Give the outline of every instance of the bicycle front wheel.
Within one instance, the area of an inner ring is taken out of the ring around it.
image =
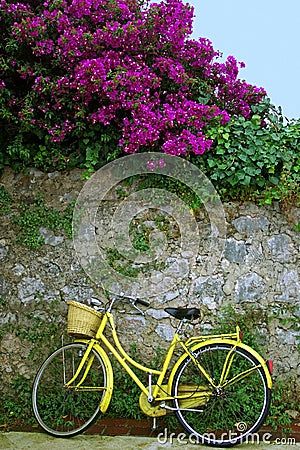
[[[228,447],[245,441],[249,439],[258,438],[254,434],[262,425],[269,410],[270,405],[271,391],[268,387],[265,373],[259,361],[251,353],[240,347],[228,344],[216,343],[201,347],[192,353],[203,370],[199,368],[191,358],[187,357],[180,365],[175,374],[172,389],[172,394],[175,398],[173,402],[176,409],[177,418],[190,435],[193,442],[222,447]],[[188,398],[182,399],[183,392]],[[210,376],[211,384],[206,375]]]
[[[100,404],[107,387],[107,376],[104,363],[100,355],[93,349],[84,368],[71,386],[67,387],[65,386],[74,376],[84,354],[86,350],[86,345],[82,343],[71,343],[60,348],[51,354],[42,365],[38,372],[34,381],[32,392],[32,402],[34,414],[41,427],[48,433],[57,437],[71,437],[83,432],[95,421],[100,412]],[[87,374],[85,372],[88,363],[90,367]]]

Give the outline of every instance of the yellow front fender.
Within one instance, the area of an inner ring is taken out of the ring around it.
[[[272,380],[270,372],[266,362],[256,351],[247,345],[239,341],[228,339],[219,339],[210,339],[196,343],[190,348],[193,352],[199,349],[208,345],[217,344],[227,344],[235,346],[243,349],[249,353],[257,359],[261,365],[265,374],[268,388],[271,389],[272,387]],[[186,354],[183,354],[178,360],[175,364],[170,375],[168,382],[168,392],[171,393],[172,386],[175,374],[178,368],[185,359],[190,357]]]

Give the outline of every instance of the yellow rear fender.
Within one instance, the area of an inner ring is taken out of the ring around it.
[[[257,359],[261,365],[265,374],[268,388],[272,389],[272,380],[270,372],[266,362],[256,351],[244,343],[233,340],[227,339],[210,339],[197,343],[190,348],[193,352],[199,349],[208,345],[217,344],[227,344],[235,346],[243,349],[249,353]],[[183,354],[178,360],[175,364],[170,375],[168,382],[168,393],[171,393],[171,390],[175,374],[182,362],[189,358],[188,354]]]
[[[239,342],[238,345],[238,347],[242,348],[256,358],[260,363],[264,371],[266,377],[268,389],[272,389],[272,377],[268,366],[267,363],[261,355],[252,348],[249,346],[241,342]]]
[[[100,404],[100,410],[103,414],[104,413],[106,412],[109,406],[111,399],[113,391],[113,372],[111,363],[109,358],[107,354],[103,348],[98,344],[96,343],[94,346],[94,348],[99,354],[102,359],[106,372],[106,378],[107,376],[106,382],[107,388],[103,397]],[[81,342],[86,343],[87,341],[80,340],[76,340],[76,342]]]

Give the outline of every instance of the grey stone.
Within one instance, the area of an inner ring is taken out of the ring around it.
[[[201,304],[207,307],[209,310],[216,311],[219,305],[218,304],[212,297],[203,297],[201,300]]]
[[[30,168],[29,171],[29,173],[32,177],[37,178],[42,178],[44,177],[44,173],[41,171],[35,168]]]
[[[246,215],[248,216],[243,216],[233,220],[233,223],[237,231],[242,234],[250,235],[254,234],[259,231],[268,231],[269,225],[270,223],[268,219],[264,216],[253,217]]]
[[[294,316],[300,318],[300,305],[299,301],[296,305],[294,312]]]
[[[5,258],[8,253],[8,247],[9,246],[5,245],[5,241],[3,240],[1,241],[0,242],[0,260]]]
[[[159,438],[155,437],[125,436],[110,436],[83,434],[76,436],[72,441],[61,438],[53,438],[45,433],[17,432],[0,432],[0,448],[3,450],[32,450],[36,449],[45,450],[98,450],[102,449],[109,450],[156,450],[160,449],[171,450],[194,450],[196,439],[191,439],[189,444],[188,436],[183,433],[178,434],[178,440],[176,434],[167,434],[167,428],[161,433]],[[272,450],[299,450],[299,447],[286,445],[284,446],[272,445]],[[270,446],[268,441],[268,445],[248,445],[246,449],[253,450],[264,450]],[[203,450],[207,450],[208,446],[202,446]]]
[[[64,240],[65,239],[61,236],[55,236],[54,232],[53,231],[49,229],[44,227],[40,227],[39,231],[43,238],[46,245],[49,245],[54,247],[61,244]]]
[[[155,331],[159,337],[167,341],[172,341],[174,335],[174,331],[175,331],[173,327],[165,323],[161,324],[160,324],[156,327]]]
[[[217,275],[214,275],[209,277],[199,277],[193,281],[191,288],[191,292],[192,302],[197,302],[197,304],[205,303],[208,307],[210,305],[214,310],[218,304],[219,305],[224,296],[222,287],[224,281],[222,277]]]
[[[9,312],[2,315],[1,313],[0,318],[0,324],[2,325],[7,324],[12,322],[16,322],[16,315],[10,312]]]
[[[183,251],[181,254],[182,257],[186,259],[190,259],[195,257],[196,256],[194,251]],[[197,252],[196,253],[197,255]]]
[[[82,269],[82,267],[79,260],[77,259],[79,258],[75,258],[73,259],[72,259],[70,268],[72,272],[73,271],[81,271]]]
[[[72,300],[76,301],[83,302],[87,301],[90,297],[95,296],[95,293],[92,287],[79,285],[66,285],[61,289],[61,293],[63,298],[65,301]]]
[[[164,299],[165,297],[165,302],[167,302],[171,301],[179,296],[179,291],[177,290],[174,292],[169,292],[165,294]]]
[[[66,204],[70,203],[75,199],[77,198],[78,194],[79,193],[67,193],[65,194],[59,198],[60,202],[62,203],[66,203]]]
[[[280,328],[278,328],[277,331],[277,335],[280,342],[284,344],[291,345],[295,345],[297,342],[297,333],[293,331],[288,330],[284,330]]]
[[[182,278],[186,276],[188,274],[189,270],[189,262],[182,258],[168,258],[166,262],[170,266],[165,270],[165,274],[169,276],[172,276],[176,278]]]
[[[51,261],[47,262],[46,261],[45,265],[47,273],[54,275],[57,275],[62,272],[62,270],[60,266],[56,263]]]
[[[260,328],[258,331],[256,338],[257,338],[257,341],[260,346],[265,346],[269,344],[270,338],[269,333],[267,328]]]
[[[292,418],[292,419],[296,419],[299,415],[299,412],[295,410],[287,410],[284,412]]]
[[[127,315],[121,317],[121,314],[117,319],[117,323],[128,327],[129,331],[134,331],[139,330],[140,338],[144,330],[141,329],[146,327],[146,321],[144,317],[138,314],[136,310],[132,310],[132,314],[125,314]]]
[[[158,320],[163,319],[169,317],[169,313],[168,315],[163,309],[149,309],[146,311],[146,315],[148,315]]]
[[[231,264],[228,259],[223,258],[225,259],[222,259],[221,263],[221,267],[223,272],[228,272],[228,274],[231,270]]]
[[[21,275],[26,271],[25,267],[21,264],[16,264],[13,269],[13,271],[16,275],[20,276]]]
[[[165,275],[167,274],[163,274],[161,281],[157,282],[156,281],[152,282],[152,278],[151,277],[151,281],[146,288],[142,290],[141,295],[141,297],[145,297],[149,296],[154,297],[158,297],[160,302],[166,303],[165,299],[164,294],[169,292],[177,286],[177,283],[176,278],[168,276]]]
[[[98,232],[94,225],[90,223],[89,222],[87,218],[85,222],[80,223],[80,224],[76,230],[77,235],[75,239],[79,241],[78,242],[79,246],[81,242],[85,242],[85,243],[90,245],[90,241],[94,246],[95,244],[95,235],[99,233]],[[106,244],[103,243],[103,240],[107,238],[107,235],[100,233],[101,237],[101,246],[106,247]],[[81,251],[82,253],[82,248]]]
[[[60,177],[61,175],[61,173],[57,171],[53,172],[48,173],[48,178],[52,180],[53,180]]]
[[[245,241],[237,241],[237,240],[233,238],[229,238],[226,242],[224,254],[224,257],[231,262],[238,263],[242,263],[245,261],[246,253],[246,246],[244,242]]]
[[[152,272],[150,279],[152,284],[157,284],[162,282],[164,278],[164,276],[162,272],[158,271],[153,271],[155,272]]]
[[[277,301],[284,302],[295,302],[295,300],[300,300],[300,286],[298,273],[295,269],[289,270],[285,268],[282,275],[279,277],[276,288],[277,288],[277,292],[283,292],[279,295],[276,295],[275,298]]]
[[[5,294],[7,290],[6,281],[3,275],[0,274],[0,297],[4,296],[4,294]]]
[[[247,246],[247,262],[252,260],[253,261],[260,261],[264,258],[262,246],[260,243],[253,243],[253,245],[251,245]]]
[[[291,238],[288,235],[284,234],[273,235],[268,241],[268,244],[270,248],[271,253],[274,259],[281,262],[288,262],[292,260],[292,259],[295,255],[295,250],[293,247]]]
[[[226,295],[231,295],[234,290],[234,281],[232,279],[228,279],[223,286],[223,290]]]
[[[17,285],[18,289],[18,296],[20,300],[24,303],[39,298],[45,291],[45,286],[43,282],[39,279],[27,277],[26,277]]]
[[[265,284],[263,278],[254,272],[242,276],[238,278],[235,288],[234,297],[235,302],[239,303],[242,302],[251,302],[262,303],[264,293],[265,289]]]

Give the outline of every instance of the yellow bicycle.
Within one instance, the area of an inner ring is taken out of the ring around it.
[[[38,422],[45,431],[54,436],[61,437],[71,437],[83,432],[97,419],[100,413],[105,413],[109,406],[113,391],[113,370],[110,360],[113,355],[141,390],[139,402],[140,407],[145,414],[154,418],[163,416],[168,412],[174,412],[185,430],[199,442],[215,446],[231,446],[244,441],[261,427],[269,411],[272,385],[271,372],[271,362],[267,362],[254,350],[242,342],[239,327],[231,334],[208,335],[183,338],[183,327],[187,323],[200,317],[199,308],[164,308],[167,313],[179,320],[178,326],[160,369],[153,369],[140,364],[130,357],[119,342],[112,310],[118,300],[114,298],[110,300],[103,312],[77,302],[69,301],[68,320],[68,332],[76,337],[74,342],[63,346],[51,354],[41,366],[35,378],[32,393],[33,411]],[[149,306],[148,302],[138,299],[129,299],[131,305],[143,313],[137,305]],[[137,368],[147,374],[147,384],[138,377],[132,368]],[[181,349],[181,354],[175,363],[170,362],[175,357],[174,348]],[[104,333],[108,325],[112,336],[108,340]]]

